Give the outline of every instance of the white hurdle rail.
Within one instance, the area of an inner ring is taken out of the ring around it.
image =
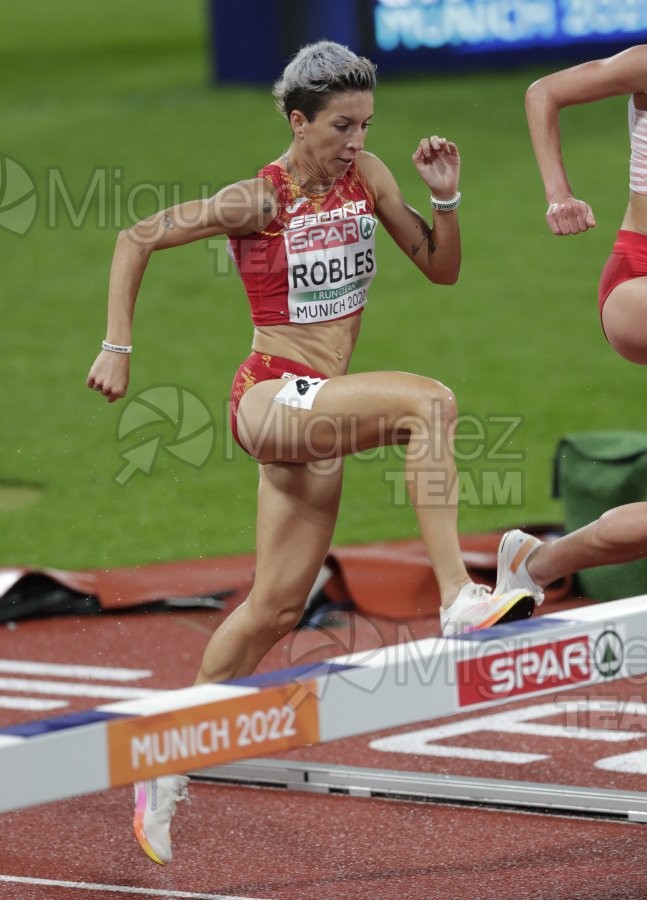
[[[163,774],[189,772],[288,750],[504,704],[509,701],[629,678],[642,685],[647,677],[647,595],[539,616],[450,638],[431,638],[338,657],[316,664],[232,681],[165,692],[150,698],[106,704],[85,712],[0,728],[0,813],[126,785]]]

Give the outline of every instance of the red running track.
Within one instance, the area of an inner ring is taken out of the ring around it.
[[[173,826],[175,861],[168,867],[157,867],[141,853],[131,833],[131,790],[120,789],[0,816],[0,897],[18,900],[62,900],[221,896],[307,900],[433,898],[647,898],[646,826],[628,822],[418,803],[212,785],[192,783],[192,805],[181,804]],[[539,726],[565,724],[561,708],[538,718],[535,706],[568,700],[572,692],[506,705],[494,713],[516,712],[524,734],[492,725],[444,738],[419,732],[483,717],[483,712],[397,729],[412,737],[407,752],[371,748],[370,743],[394,734],[369,735],[293,752],[285,757],[368,767],[618,788],[647,792],[647,776],[599,769],[596,762],[646,747],[645,717],[622,714],[622,700],[637,698],[637,686],[615,681],[594,690],[619,702],[616,720],[586,712],[575,723],[581,729],[621,729],[632,736],[614,742],[534,733]],[[30,621],[0,630],[0,658],[6,660],[150,670],[151,674],[126,683],[108,677],[89,680],[70,676],[0,672],[0,705],[47,698],[68,705],[49,712],[0,708],[0,726],[89,707],[111,700],[96,693],[114,687],[166,689],[190,683],[205,641],[223,614],[211,612],[176,612]],[[436,620],[395,623],[350,616],[338,628],[292,634],[263,661],[263,671],[436,633]],[[427,754],[440,746],[483,751],[488,758],[475,760]],[[489,757],[497,752],[533,754],[544,758],[515,765]],[[89,684],[95,696],[82,695]]]

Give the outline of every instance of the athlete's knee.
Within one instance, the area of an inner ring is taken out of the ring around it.
[[[265,592],[256,591],[249,599],[254,625],[260,632],[276,640],[293,630],[302,617],[306,598],[294,594],[283,586],[275,591]]]
[[[439,382],[434,382],[434,388],[432,392],[437,409],[440,413],[442,421],[449,426],[453,424],[457,417],[458,413],[456,397],[452,390]]]
[[[277,640],[286,635],[296,627],[303,614],[304,602],[293,605],[283,605],[268,612],[263,618],[263,628],[266,634],[271,635]]]
[[[409,414],[419,421],[423,430],[428,429],[445,431],[450,429],[455,422],[458,413],[456,399],[454,393],[440,382],[429,378],[421,378],[412,392],[409,407]]]
[[[647,502],[640,502],[614,508],[602,514],[595,524],[595,537],[601,549],[610,552],[622,549],[628,545],[647,546]]]

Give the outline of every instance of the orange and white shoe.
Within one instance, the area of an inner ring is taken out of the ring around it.
[[[451,606],[440,610],[441,635],[450,636],[479,629],[487,628],[500,623],[526,618],[532,615],[535,607],[534,596],[527,590],[512,590],[499,593],[484,585],[469,582],[462,587]]]
[[[541,540],[520,530],[511,530],[504,534],[498,549],[497,578],[495,593],[501,593],[512,590],[521,589],[530,592],[534,597],[536,606],[540,606],[544,599],[544,593],[542,587],[533,580],[527,570],[527,564],[534,553],[542,544]]]
[[[172,853],[170,831],[171,820],[176,810],[176,803],[181,800],[189,800],[187,785],[188,776],[170,775],[139,782],[134,785],[135,797],[135,809],[133,823],[135,835],[141,847],[151,860],[164,866],[172,861]]]

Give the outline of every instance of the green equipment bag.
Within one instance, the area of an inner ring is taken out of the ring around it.
[[[647,500],[647,434],[639,432],[619,431],[615,432],[590,432],[568,435],[561,439],[557,447],[554,463],[553,482],[553,496],[563,501],[565,531],[569,533],[595,520],[606,510],[629,503]],[[633,562],[587,569],[577,573],[575,580],[576,587],[583,596],[593,600],[613,600],[647,593],[647,558]]]

